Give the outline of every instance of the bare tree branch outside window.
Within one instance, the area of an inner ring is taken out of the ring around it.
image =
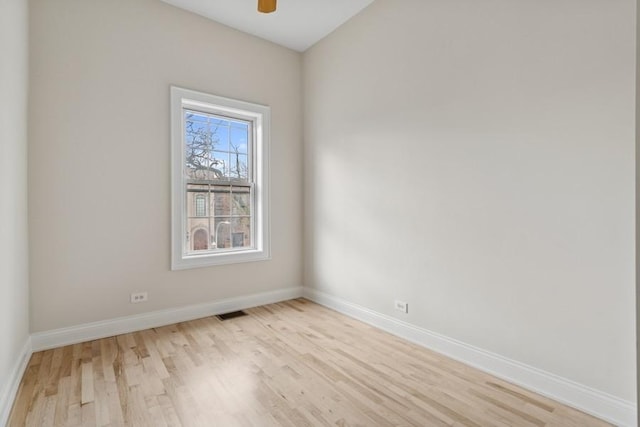
[[[185,158],[187,171],[192,178],[197,179],[210,179],[223,178],[224,174],[220,167],[224,165],[222,161],[215,158],[213,150],[219,142],[219,138],[217,134],[219,124],[212,125],[208,124],[204,125],[193,120],[194,115],[187,113],[185,123]]]

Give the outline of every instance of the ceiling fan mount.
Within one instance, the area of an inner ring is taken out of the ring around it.
[[[262,13],[270,13],[275,11],[276,9],[276,4],[277,0],[258,0],[258,11]]]

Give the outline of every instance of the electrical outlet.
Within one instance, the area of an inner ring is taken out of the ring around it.
[[[395,303],[395,309],[401,311],[405,313],[408,313],[408,303],[403,301],[396,300]]]
[[[148,293],[146,292],[140,292],[138,293],[132,293],[130,296],[130,302],[135,304],[136,303],[140,303],[149,301],[148,300]]]

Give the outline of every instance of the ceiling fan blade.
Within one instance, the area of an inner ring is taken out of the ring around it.
[[[270,13],[275,11],[276,9],[276,4],[277,0],[258,0],[258,11],[264,13]]]

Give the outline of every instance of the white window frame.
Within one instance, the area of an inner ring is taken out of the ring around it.
[[[270,107],[213,95],[178,87],[170,86],[171,128],[171,176],[172,208],[171,231],[172,236],[171,251],[171,270],[178,270],[244,262],[262,261],[270,259],[269,182]],[[194,254],[186,253],[184,241],[187,231],[186,181],[184,171],[185,160],[184,133],[184,110],[200,111],[204,113],[237,118],[252,122],[253,134],[252,158],[254,198],[252,216],[252,233],[254,237],[251,248],[226,252]]]

